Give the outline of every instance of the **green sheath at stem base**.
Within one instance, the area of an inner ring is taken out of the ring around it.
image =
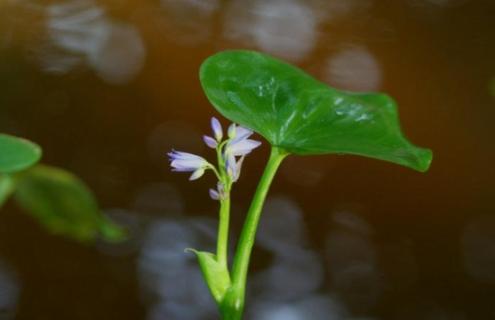
[[[246,282],[251,252],[254,244],[257,229],[265,199],[272,181],[279,166],[288,153],[276,147],[272,147],[271,154],[257,188],[247,215],[246,219],[239,241],[234,261],[232,273],[232,286],[228,290],[225,295],[220,308],[222,314],[223,320],[241,320],[244,307],[245,292]]]

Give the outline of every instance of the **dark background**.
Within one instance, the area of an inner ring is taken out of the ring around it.
[[[185,0],[139,1],[32,1],[10,0],[0,2],[0,131],[27,137],[43,146],[45,163],[60,166],[77,174],[90,186],[107,214],[131,229],[132,239],[122,245],[85,245],[50,234],[10,202],[0,213],[0,304],[6,319],[200,319],[188,309],[205,310],[200,317],[216,319],[203,289],[200,303],[194,293],[174,294],[191,285],[168,268],[186,269],[179,262],[188,241],[180,229],[196,230],[193,222],[216,217],[216,203],[208,198],[207,189],[216,183],[211,176],[189,184],[186,175],[170,173],[166,153],[173,148],[209,156],[200,136],[209,130],[209,117],[218,115],[206,100],[198,80],[198,67],[208,55],[229,48],[252,48],[291,61],[319,79],[341,89],[387,92],[397,100],[403,129],[412,142],[435,151],[431,170],[424,175],[389,163],[349,156],[290,157],[283,165],[272,188],[272,210],[295,218],[274,220],[265,233],[282,233],[275,246],[262,244],[256,248],[252,275],[262,274],[251,290],[251,319],[321,319],[296,310],[321,310],[324,319],[495,319],[495,147],[495,1],[456,0],[246,1]],[[268,153],[267,144],[247,158],[241,179],[234,192],[233,232],[236,236]],[[298,251],[291,244],[315,255],[317,273],[303,259],[294,272],[272,271],[287,288],[267,289],[270,265],[294,266]],[[307,306],[304,301],[313,294],[328,302]],[[263,291],[272,292],[265,304],[255,303]],[[153,233],[155,225],[165,225],[164,232]],[[187,258],[187,266],[196,272],[193,259]],[[155,280],[145,281],[151,267]],[[212,241],[196,239],[200,247]],[[286,298],[281,292],[301,292]],[[172,222],[174,232],[166,233]]]

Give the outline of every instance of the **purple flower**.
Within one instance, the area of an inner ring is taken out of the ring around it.
[[[215,189],[211,188],[210,190],[209,188],[209,193],[210,197],[214,200],[220,200],[225,198],[225,194],[223,184],[220,182],[217,183],[217,188]]]
[[[227,144],[226,149],[226,155],[231,154],[235,156],[243,156],[248,154],[254,149],[261,145],[261,142],[252,139],[248,139],[254,132],[250,130],[241,126],[235,126],[234,124],[229,127],[229,137],[231,137],[231,141]]]
[[[225,160],[225,168],[228,175],[232,178],[237,174],[236,170],[237,170],[236,164],[236,160],[233,154],[227,154],[227,158]]]
[[[234,139],[232,140],[237,141],[246,139],[249,137],[253,134],[253,131],[244,127],[240,126],[236,126],[236,130]]]
[[[203,140],[207,146],[213,149],[217,149],[218,143],[222,140],[223,136],[223,132],[222,127],[219,121],[219,120],[212,116],[211,121],[211,125],[214,137],[213,139],[212,137],[205,135],[203,136]]]
[[[236,159],[233,154],[229,154],[226,160],[226,168],[227,174],[231,177],[232,181],[232,182],[236,182],[239,179],[242,167],[243,162],[245,157],[245,155],[241,156],[239,160],[236,160]]]
[[[203,136],[203,140],[207,146],[213,149],[216,149],[218,145],[218,142],[213,138],[209,136],[205,135]]]
[[[219,120],[212,116],[211,121],[211,125],[213,136],[203,136],[204,143],[209,147],[218,151],[216,152],[222,152],[223,159],[219,159],[219,164],[224,168],[216,168],[205,159],[197,155],[185,152],[173,151],[168,154],[169,155],[173,171],[184,172],[192,172],[189,180],[195,180],[199,178],[209,169],[213,170],[218,179],[220,180],[217,189],[209,189],[210,198],[217,200],[222,200],[227,196],[222,183],[229,184],[229,190],[231,183],[236,182],[239,178],[243,162],[246,155],[262,143],[248,138],[253,134],[252,130],[237,125],[233,122],[228,129],[228,139],[222,142],[223,134],[223,130]],[[227,177],[224,176],[227,172]]]
[[[261,142],[254,140],[249,139],[245,139],[239,141],[230,143],[227,147],[227,152],[232,154],[235,156],[243,156],[248,154],[254,149],[261,145]]]
[[[211,125],[216,141],[221,141],[223,137],[223,132],[222,127],[218,119],[214,117],[212,117],[211,120]]]
[[[210,165],[205,159],[199,156],[185,152],[173,151],[168,154],[171,162],[170,164],[174,171],[183,172],[193,172],[189,179],[191,180],[195,180],[199,178],[203,175],[205,171]]]
[[[210,188],[209,191],[210,198],[212,198],[214,200],[220,200],[220,196],[218,192],[217,191],[217,190]]]

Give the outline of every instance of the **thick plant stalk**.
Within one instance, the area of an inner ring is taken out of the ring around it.
[[[271,154],[257,188],[247,215],[245,223],[238,244],[232,271],[232,286],[228,290],[221,305],[221,312],[224,320],[241,320],[244,306],[246,283],[249,266],[250,258],[262,210],[269,188],[278,169],[282,161],[288,154],[284,151],[276,147],[272,147]]]

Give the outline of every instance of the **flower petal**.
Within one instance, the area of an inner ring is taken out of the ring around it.
[[[179,171],[183,172],[188,171],[194,171],[200,168],[207,167],[208,163],[205,159],[199,156],[189,153],[183,152],[173,151],[168,154],[170,158],[171,163],[170,164],[174,171]]]
[[[190,181],[199,179],[205,172],[205,168],[200,168],[193,172],[193,173],[190,177],[189,179]]]
[[[228,136],[230,139],[234,139],[236,135],[237,127],[236,129],[236,125],[237,124],[233,123],[229,126],[228,131]]]
[[[212,198],[214,200],[219,200],[220,198],[220,194],[214,189],[209,189],[209,194],[210,198]]]
[[[211,120],[211,125],[214,135],[214,136],[217,141],[221,141],[223,137],[223,130],[221,125],[218,119],[214,117],[212,117]]]
[[[168,157],[169,156],[171,160],[184,159],[182,160],[199,159],[203,159],[204,161],[204,158],[194,154],[185,152],[177,151],[174,150],[174,151],[168,153]]]
[[[197,159],[186,160],[178,159],[177,160],[173,160],[170,164],[172,168],[177,169],[192,169],[188,171],[193,171],[206,165],[206,161]]]
[[[262,142],[250,139],[245,139],[230,144],[228,145],[227,150],[228,153],[232,153],[235,156],[241,156],[245,155],[249,153],[254,149],[260,146]]]
[[[217,145],[218,145],[217,140],[209,136],[204,135],[203,138],[204,143],[210,148],[215,149],[216,149]]]
[[[234,142],[246,139],[252,135],[253,133],[253,131],[244,127],[240,126],[237,126],[236,129],[235,136],[232,142]]]
[[[225,161],[226,171],[230,178],[233,179],[237,175],[236,170],[237,170],[235,157],[234,157],[233,153],[228,153],[227,156],[226,163]]]
[[[236,167],[235,176],[233,178],[233,182],[235,182],[239,179],[242,167],[243,162],[245,158],[245,156],[242,156],[236,163]]]

